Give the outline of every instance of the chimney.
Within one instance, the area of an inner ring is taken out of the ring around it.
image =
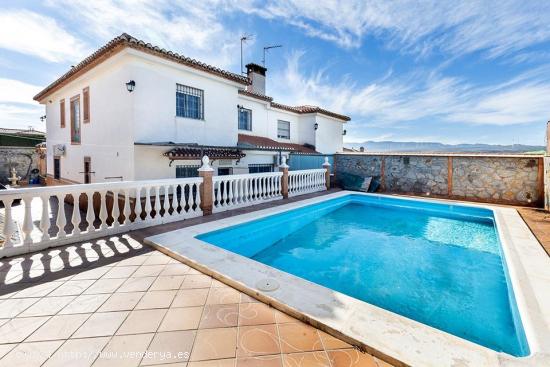
[[[247,72],[247,76],[250,80],[252,84],[246,88],[247,90],[253,92],[263,95],[265,95],[266,91],[265,86],[266,85],[265,78],[266,73],[267,69],[264,67],[254,63],[250,63],[246,65]]]

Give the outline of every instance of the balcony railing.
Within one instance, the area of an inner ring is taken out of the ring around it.
[[[288,166],[283,162],[280,172],[275,172],[214,177],[207,157],[203,157],[203,166],[198,170],[201,177],[191,178],[53,186],[4,190],[0,192],[0,258],[36,251],[69,243],[121,233],[145,227],[172,222],[231,209],[327,189],[329,185],[328,161],[319,169],[288,172]]]

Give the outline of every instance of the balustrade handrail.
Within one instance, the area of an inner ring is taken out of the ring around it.
[[[213,176],[213,181],[219,181],[236,179],[249,178],[271,177],[276,176],[274,177],[282,176],[282,172],[265,172],[261,173],[245,174],[223,175],[217,176]]]
[[[324,168],[320,168],[322,169],[315,169],[297,170],[291,170],[288,172],[290,176],[291,175],[302,174],[315,173],[324,172],[327,170]]]
[[[172,184],[201,183],[203,178],[199,177],[193,177],[191,178],[179,178],[154,180],[132,181],[109,182],[103,183],[78,184],[68,185],[49,186],[9,189],[0,191],[0,201],[2,197],[17,196],[39,196],[42,194],[60,194],[65,193],[69,194],[77,192],[106,191],[118,190],[128,188],[134,188],[138,186],[144,188],[154,186]]]

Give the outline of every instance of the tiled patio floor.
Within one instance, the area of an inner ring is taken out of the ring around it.
[[[0,263],[0,366],[137,366],[154,365],[200,367],[286,366],[291,367],[325,366],[338,367],[365,366],[380,367],[389,365],[371,355],[358,352],[349,345],[261,303],[146,246],[129,236],[117,237],[63,247],[15,258],[4,259]]]

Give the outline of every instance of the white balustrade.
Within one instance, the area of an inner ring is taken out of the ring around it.
[[[12,256],[69,243],[105,236],[154,225],[172,222],[202,215],[200,204],[199,187],[203,178],[192,178],[161,180],[51,186],[4,190],[0,191],[0,229],[0,257]]]
[[[326,169],[315,169],[305,170],[289,171],[288,186],[289,196],[294,196],[326,190],[326,182],[325,175]]]
[[[213,176],[213,196],[214,200],[213,207],[213,212],[218,212],[246,206],[254,205],[259,203],[273,200],[282,199],[281,188],[281,182],[282,172],[269,172],[263,173],[235,175]]]

